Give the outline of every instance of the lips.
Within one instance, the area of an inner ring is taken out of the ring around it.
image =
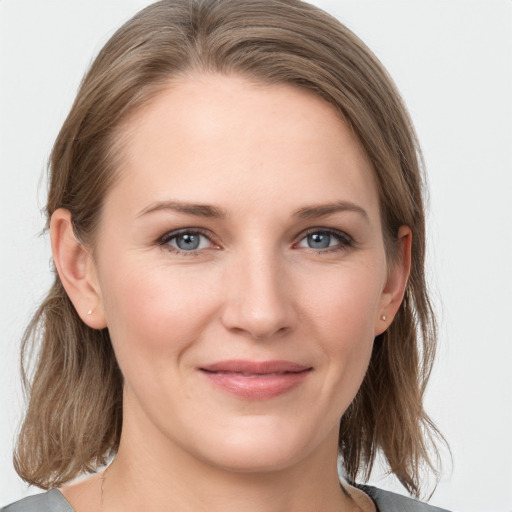
[[[307,377],[313,368],[293,362],[279,360],[262,362],[241,360],[230,360],[218,362],[198,368],[198,369],[216,388],[242,399],[251,400],[263,400],[273,398],[288,392],[302,383]]]

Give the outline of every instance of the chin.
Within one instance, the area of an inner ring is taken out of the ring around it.
[[[243,451],[232,449],[226,449],[214,457],[210,457],[208,462],[212,465],[229,472],[245,474],[254,473],[267,473],[279,471],[289,468],[300,461],[300,455],[292,451],[282,450],[276,451],[274,446],[265,448],[255,447],[253,448],[245,446]]]
[[[203,445],[201,456],[204,460],[208,460],[210,464],[231,472],[244,473],[263,473],[279,471],[291,467],[298,463],[317,447],[316,440],[307,432],[297,429],[297,425],[286,426],[277,424],[270,425],[266,422],[259,421],[252,425],[231,429],[222,429],[219,436],[211,436],[207,447]]]

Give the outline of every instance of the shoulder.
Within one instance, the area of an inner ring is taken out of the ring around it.
[[[75,512],[71,506],[60,492],[59,490],[54,489],[44,493],[27,497],[1,509],[0,512]]]
[[[394,493],[373,487],[364,485],[357,486],[371,497],[377,506],[379,511],[380,512],[448,512],[447,510],[432,506],[410,498]]]

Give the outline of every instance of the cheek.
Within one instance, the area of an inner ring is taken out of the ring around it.
[[[315,329],[323,354],[323,360],[328,368],[325,391],[331,396],[331,400],[339,402],[339,411],[343,412],[355,396],[365,374],[371,355],[374,338],[375,320],[378,314],[384,271],[382,266],[356,269],[331,275],[331,279],[315,292],[308,295],[310,324]]]
[[[180,354],[200,336],[215,308],[213,297],[202,289],[201,284],[191,270],[162,267],[147,268],[134,262],[122,264],[118,262],[116,268],[108,274],[108,280],[103,288],[108,291],[104,296],[108,328],[121,369],[126,365],[136,364],[141,370],[145,362],[153,364],[169,364],[169,359],[178,361]]]
[[[305,309],[309,311],[317,326],[329,333],[327,339],[339,339],[350,345],[358,345],[362,339],[373,339],[374,325],[380,302],[385,271],[380,264],[372,266],[360,266],[356,268],[344,268],[326,275],[322,282],[317,282],[315,288],[309,288],[303,292]]]

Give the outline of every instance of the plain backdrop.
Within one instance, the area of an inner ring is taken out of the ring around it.
[[[391,72],[409,107],[423,147],[429,175],[431,195],[429,219],[429,275],[441,324],[439,358],[427,393],[427,408],[448,439],[453,453],[453,466],[447,456],[441,481],[430,502],[460,512],[510,512],[512,508],[512,370],[512,337],[510,323],[512,316],[512,206],[512,1],[501,0],[319,0],[314,2],[339,18],[366,42]],[[18,372],[19,338],[31,314],[51,281],[48,237],[40,234],[44,224],[41,212],[46,191],[45,167],[52,143],[68,111],[86,66],[115,29],[149,1],[141,0],[0,0],[0,262],[0,506],[33,492],[17,476],[12,467],[12,448],[23,405]],[[403,493],[398,483],[376,471],[372,483]]]

